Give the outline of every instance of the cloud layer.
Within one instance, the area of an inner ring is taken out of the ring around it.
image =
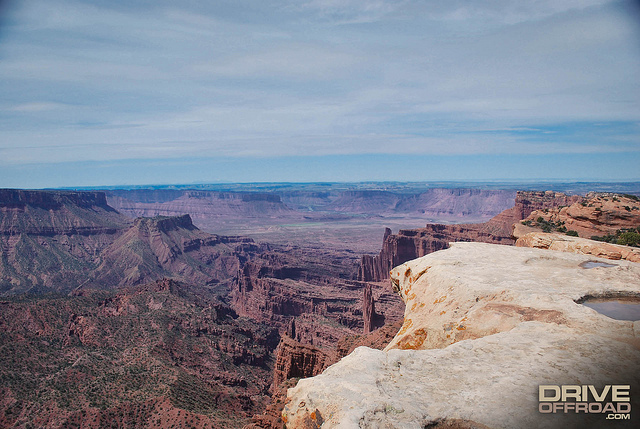
[[[633,2],[592,0],[517,2],[497,0],[479,2],[411,0],[218,1],[214,2],[36,0],[12,3],[4,9],[0,34],[0,127],[0,166],[73,162],[198,157],[354,156],[363,154],[466,155],[530,155],[640,153],[640,15]]]

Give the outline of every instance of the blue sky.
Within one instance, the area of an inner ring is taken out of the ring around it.
[[[486,1],[377,0],[147,1],[8,0],[0,10],[0,187],[44,187],[242,181],[479,180],[555,179],[564,180],[640,180],[640,12],[636,2],[596,0]]]

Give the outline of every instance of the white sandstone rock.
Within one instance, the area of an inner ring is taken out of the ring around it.
[[[392,279],[406,303],[404,326],[384,352],[360,347],[318,376],[302,380],[289,392],[284,414],[288,427],[311,427],[322,422],[322,428],[421,428],[443,419],[465,419],[495,428],[609,427],[604,415],[542,414],[538,411],[538,386],[544,384],[596,385],[619,384],[632,385],[633,416],[639,416],[640,359],[638,322],[614,320],[576,302],[582,297],[618,294],[640,296],[640,263],[607,260],[613,267],[583,268],[585,262],[598,260],[594,257],[553,251],[476,243],[452,243],[452,247],[409,262],[393,269]]]

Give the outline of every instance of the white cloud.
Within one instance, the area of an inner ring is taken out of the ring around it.
[[[33,2],[16,17],[18,24],[10,28],[0,65],[0,88],[7,97],[0,118],[4,131],[0,144],[0,157],[4,163],[222,155],[262,156],[374,153],[548,153],[628,150],[637,145],[637,134],[615,130],[592,137],[578,127],[581,121],[640,121],[640,51],[637,46],[638,26],[613,3],[604,1],[470,2],[315,0],[293,6],[283,0],[257,5],[249,20],[244,9],[215,3],[188,7],[162,1],[148,10],[134,4],[131,9],[68,0],[54,3]],[[585,141],[582,145],[544,126],[568,122]],[[537,138],[517,134],[528,127]]]
[[[266,77],[284,79],[294,78],[306,80],[321,79],[332,79],[338,77],[344,77],[344,70],[352,70],[359,61],[357,54],[342,51],[338,49],[311,44],[293,43],[287,43],[268,49],[228,58],[224,61],[211,61],[194,65],[193,70],[198,73],[203,73],[211,75],[221,75],[235,78],[254,77]]]
[[[59,110],[68,108],[69,106],[65,104],[52,102],[41,101],[39,102],[31,102],[19,104],[11,107],[7,110],[18,112],[38,112]]]
[[[397,10],[407,3],[407,0],[309,0],[305,2],[294,2],[291,7],[303,11],[310,11],[318,16],[322,19],[337,24],[352,24],[372,22],[377,21],[383,18],[387,15]]]

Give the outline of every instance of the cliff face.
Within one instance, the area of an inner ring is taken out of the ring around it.
[[[95,191],[76,192],[70,191],[38,191],[11,189],[0,189],[0,207],[5,208],[10,208],[25,209],[28,207],[38,208],[48,210],[57,210],[64,206],[69,204],[88,209],[101,208],[106,211],[115,212],[107,203],[105,192]]]
[[[580,303],[589,296],[640,298],[640,265],[627,261],[599,260],[590,255],[478,243],[454,243],[451,248],[408,262],[393,269],[391,279],[406,305],[403,325],[384,351],[360,347],[318,376],[301,380],[289,391],[283,414],[288,428],[300,428],[315,424],[324,428],[362,427],[418,428],[433,427],[442,422],[459,423],[464,427],[603,427],[608,414],[589,414],[572,411],[545,415],[538,411],[538,386],[563,384],[604,386],[619,384],[628,385],[633,393],[640,387],[640,356],[637,321],[612,319]],[[640,397],[631,393],[631,409],[640,406]],[[636,422],[627,420],[625,427],[635,427]],[[609,264],[591,265],[595,261]]]
[[[194,226],[189,215],[171,217],[139,218],[132,221],[107,205],[104,192],[76,192],[0,190],[0,294],[67,292],[79,287],[110,288],[144,283],[166,277],[204,284],[210,284],[230,281],[237,273],[241,265],[255,254],[263,250],[250,239],[239,237],[226,237],[205,233]]]
[[[363,332],[365,335],[374,331],[385,324],[385,315],[376,313],[375,301],[371,284],[365,284],[363,291],[363,310],[362,310],[364,326]]]
[[[97,256],[129,226],[130,221],[107,205],[105,195],[99,192],[26,191],[5,189],[0,191],[0,294],[28,292],[39,292],[74,288],[91,276]]]
[[[296,215],[287,207],[283,203],[278,195],[261,193],[233,193],[187,190],[183,191],[171,190],[135,190],[127,191],[122,190],[118,191],[109,191],[108,198],[109,204],[115,207],[118,211],[131,217],[175,216],[189,213],[198,226],[209,228],[215,228],[216,223],[221,219],[239,217],[244,218],[278,216],[285,218],[292,217],[302,217]]]
[[[84,235],[113,234],[127,225],[129,220],[107,205],[105,194],[101,192],[30,191],[10,189],[0,189],[0,235],[7,237],[23,234],[48,237],[56,235],[69,235],[80,234]]]
[[[312,346],[302,344],[286,336],[282,336],[276,352],[273,386],[278,387],[286,380],[292,378],[305,378],[317,375],[325,368],[325,364],[329,359],[329,355],[317,348]]]
[[[362,333],[366,322],[371,330],[387,321],[393,321],[401,317],[402,304],[387,285],[368,285],[354,280],[357,259],[352,253],[327,252],[311,249],[282,249],[274,248],[245,263],[238,273],[232,285],[231,304],[238,314],[278,327],[282,333],[289,331],[289,322],[295,318],[295,332],[294,339],[302,343],[315,346],[328,351],[333,349],[337,341],[343,336]],[[375,310],[369,313],[368,318],[363,318],[363,311],[370,307],[375,299]],[[371,294],[365,299],[366,287],[371,288]]]
[[[0,235],[9,236],[24,234],[42,236],[84,234],[82,235],[112,234],[127,225],[129,221],[126,217],[119,214],[111,207],[107,205],[105,193],[99,192],[34,191],[5,189],[0,189]]]
[[[94,287],[107,287],[138,284],[164,277],[171,277],[198,284],[215,283],[231,279],[238,271],[242,263],[261,250],[251,239],[240,237],[223,237],[209,234],[201,231],[193,226],[189,214],[175,217],[139,218],[100,254],[100,263],[96,270],[94,279],[87,284]]]
[[[514,207],[503,211],[485,223],[448,225],[438,224],[429,224],[424,228],[413,230],[401,230],[395,236],[388,228],[385,232],[382,248],[378,256],[363,255],[357,278],[362,281],[381,281],[388,278],[390,269],[405,262],[448,247],[448,242],[463,241],[469,241],[499,244],[514,244],[511,236],[513,224],[518,221],[524,219],[535,210],[547,209],[569,204],[582,199],[578,196],[567,196],[561,193],[549,192],[529,192],[519,191],[516,196]]]
[[[242,429],[281,429],[283,425],[282,414],[287,396],[287,390],[295,385],[299,379],[316,376],[328,367],[353,351],[356,347],[365,346],[381,350],[388,344],[401,326],[401,322],[385,325],[386,326],[366,335],[351,335],[343,337],[338,343],[335,350],[330,354],[318,348],[300,343],[294,340],[288,335],[283,336],[277,349],[271,400],[264,412],[253,416],[252,422]],[[295,328],[293,332],[295,337]]]

